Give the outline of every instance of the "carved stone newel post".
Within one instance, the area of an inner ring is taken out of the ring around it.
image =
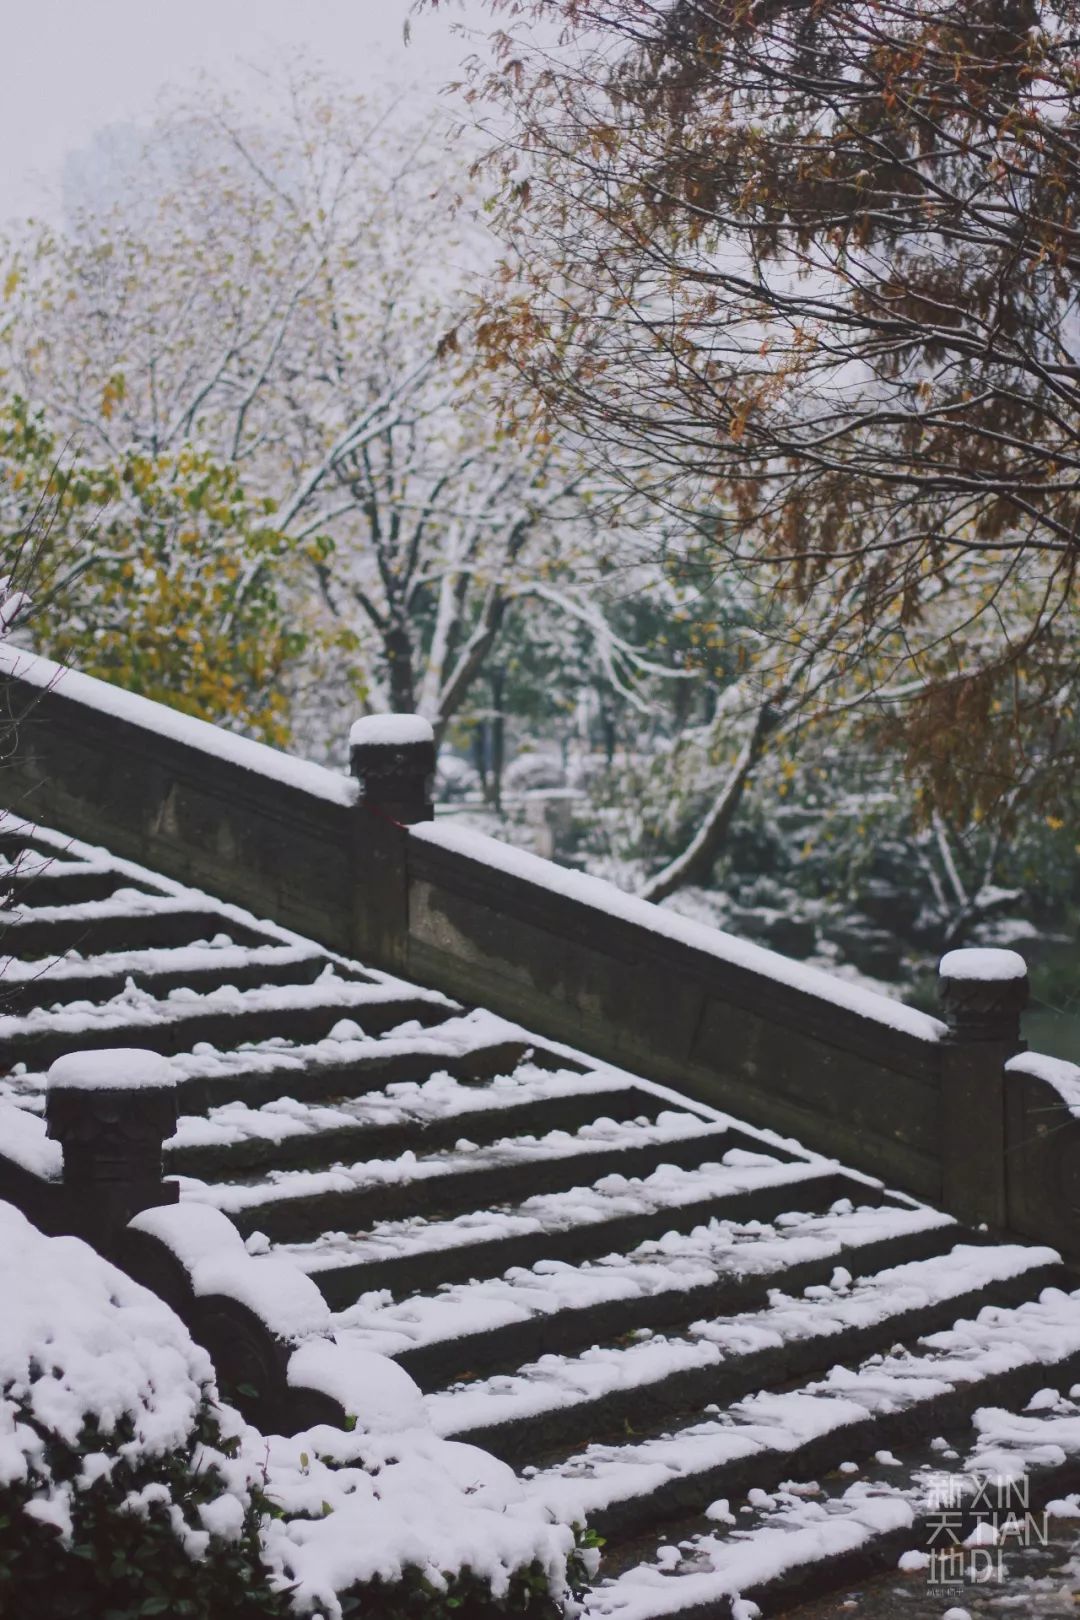
[[[355,722],[350,731],[350,767],[358,786],[354,834],[355,897],[353,931],[355,955],[374,966],[393,971],[406,970],[408,950],[408,888],[406,827],[434,819],[432,793],[436,754],[432,726],[416,715],[368,716]]]
[[[1029,999],[1025,959],[1012,950],[966,949],[946,953],[939,966],[940,993],[947,1031],[942,1047],[942,1201],[946,1209],[967,1222],[1000,1228],[1008,1226],[1005,1125],[1005,1062],[1027,1046],[1021,1035],[1021,1016]]]
[[[174,1133],[177,1117],[175,1083],[169,1062],[155,1053],[134,1048],[72,1053],[55,1061],[49,1070],[46,1103],[47,1134],[63,1147],[63,1193],[67,1206],[67,1230],[77,1233],[106,1254],[115,1250],[130,1218],[145,1208],[178,1201],[177,1183],[163,1181],[163,1141]]]
[[[350,768],[359,785],[358,803],[362,809],[405,825],[433,819],[432,787],[435,769],[435,747],[432,727],[426,720],[414,715],[383,715],[363,718],[354,723],[350,732]]]

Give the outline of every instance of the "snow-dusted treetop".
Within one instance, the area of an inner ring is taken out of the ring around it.
[[[975,980],[1004,981],[1024,978],[1027,973],[1027,966],[1023,957],[1017,952],[1012,950],[991,948],[967,948],[950,951],[943,956],[939,965],[939,973],[943,977],[959,980]]]

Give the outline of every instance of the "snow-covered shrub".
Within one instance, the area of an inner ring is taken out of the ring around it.
[[[525,1613],[540,1620],[561,1614],[570,1579],[581,1585],[592,1555],[567,1526],[549,1523],[528,1504],[513,1471],[478,1448],[440,1439],[426,1424],[418,1392],[404,1371],[377,1357],[349,1370],[363,1397],[348,1429],[321,1425],[295,1437],[262,1436],[217,1397],[210,1360],[167,1306],[75,1238],[47,1238],[9,1204],[0,1206],[0,1613],[50,1620],[129,1620],[159,1614],[202,1620],[346,1620],[362,1614],[393,1620]],[[304,1349],[313,1365],[333,1360],[334,1345],[318,1339]]]
[[[542,1620],[561,1614],[569,1583],[580,1584],[591,1563],[587,1544],[581,1549],[568,1525],[552,1524],[531,1504],[510,1467],[475,1446],[441,1439],[425,1426],[378,1432],[345,1431],[322,1425],[294,1437],[270,1437],[267,1452],[267,1485],[279,1515],[267,1526],[264,1541],[267,1556],[303,1611],[336,1620],[375,1613],[383,1620],[434,1619],[463,1611],[471,1617],[528,1614]]]
[[[107,1614],[113,1620],[159,1613],[205,1617],[287,1615],[288,1599],[272,1590],[263,1561],[259,1532],[265,1511],[255,1475],[233,1463],[244,1433],[240,1418],[215,1400],[210,1363],[169,1308],[74,1238],[46,1238],[10,1205],[0,1204],[0,1609],[0,1613],[35,1615],[35,1620]]]
[[[471,795],[479,795],[481,788],[480,776],[476,769],[466,760],[449,752],[445,746],[439,755],[434,787],[435,798],[438,803],[459,801]]]
[[[538,791],[562,788],[566,785],[566,772],[560,753],[554,749],[540,749],[534,748],[522,752],[506,766],[503,775],[503,789],[510,792]]]

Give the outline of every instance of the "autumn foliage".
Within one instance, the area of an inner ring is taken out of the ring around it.
[[[499,134],[487,161],[499,189],[504,258],[501,284],[476,315],[487,362],[504,373],[507,418],[551,417],[573,428],[606,471],[644,490],[697,541],[706,523],[718,569],[755,576],[795,607],[803,630],[789,641],[788,676],[818,635],[835,677],[811,707],[858,715],[887,746],[899,746],[927,804],[962,817],[1013,816],[1021,801],[1060,811],[1069,801],[1077,735],[1080,377],[1076,292],[1080,255],[1080,8],[1070,0],[494,0],[496,64],[475,67],[471,93]]]

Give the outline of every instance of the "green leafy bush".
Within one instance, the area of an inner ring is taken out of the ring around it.
[[[208,1398],[203,1401],[188,1443],[163,1457],[140,1452],[133,1424],[127,1417],[108,1435],[89,1422],[75,1447],[44,1431],[25,1401],[7,1403],[14,1422],[39,1440],[27,1478],[0,1489],[0,1614],[34,1616],[36,1620],[135,1620],[155,1614],[206,1620],[274,1620],[292,1613],[287,1595],[272,1589],[262,1555],[259,1530],[266,1506],[257,1489],[240,1499],[207,1455],[208,1448],[225,1454],[237,1444],[223,1437],[218,1416]],[[43,1502],[39,1489],[47,1469],[50,1494]],[[216,1518],[220,1533],[206,1529]]]

